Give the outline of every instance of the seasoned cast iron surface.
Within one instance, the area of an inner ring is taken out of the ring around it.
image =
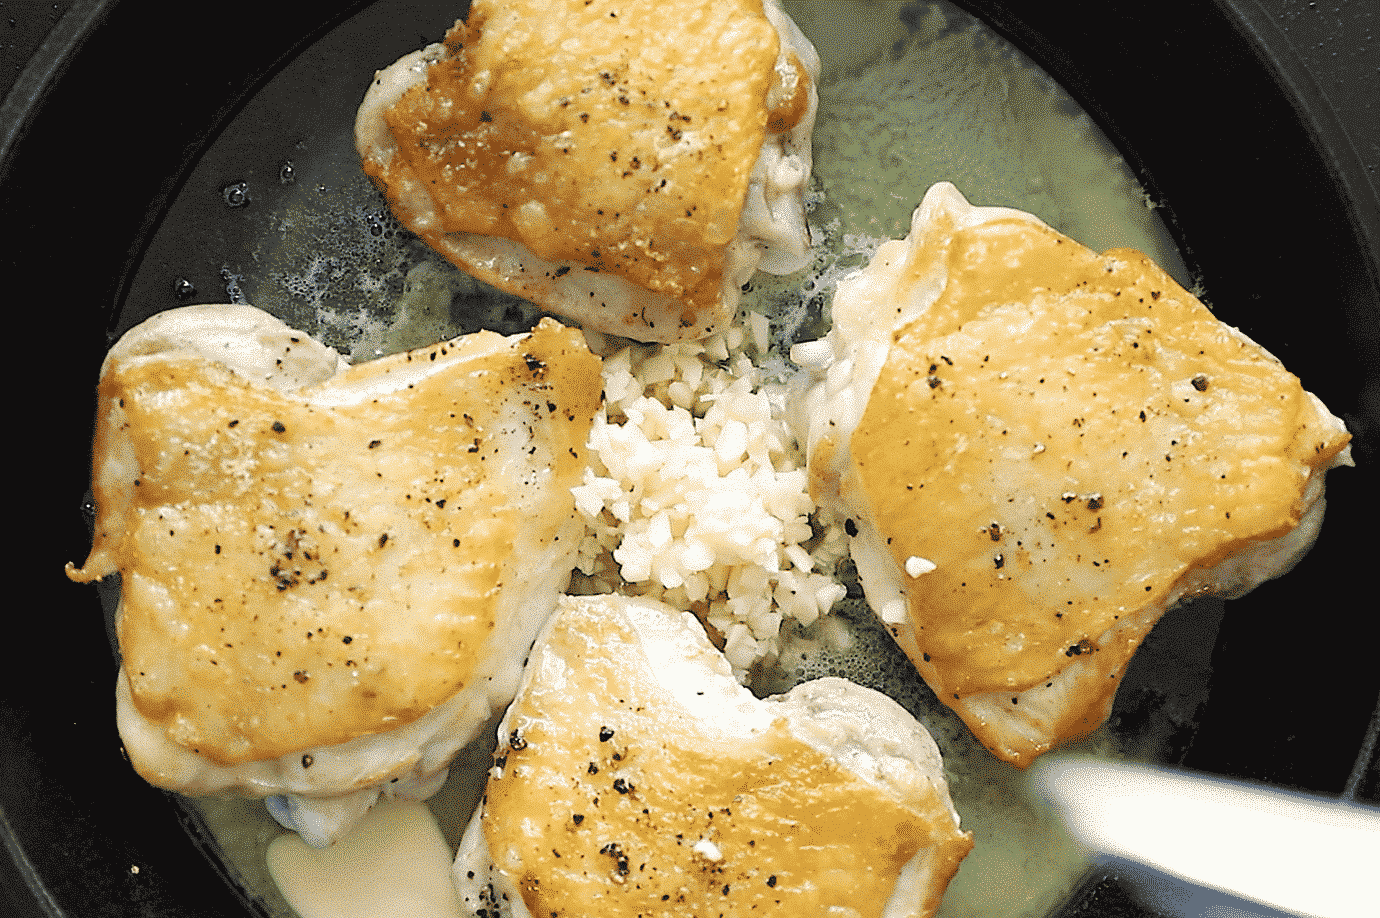
[[[0,89],[4,90],[0,208],[6,231],[0,261],[15,372],[6,374],[13,526],[21,549],[5,634],[8,658],[0,668],[0,818],[0,914],[17,916],[243,916],[245,908],[183,834],[174,803],[133,776],[120,751],[110,700],[115,668],[93,592],[66,582],[60,565],[81,558],[89,542],[79,498],[89,476],[89,437],[96,371],[147,239],[199,153],[281,60],[356,8],[248,0],[223,9],[190,8],[78,0],[64,3],[5,3],[0,21]],[[1022,4],[971,4],[1063,81],[1128,152],[1150,190],[1167,202],[1170,222],[1221,316],[1270,344],[1354,428],[1359,467],[1330,479],[1328,518],[1320,544],[1292,575],[1226,607],[1210,660],[1216,674],[1186,766],[1380,803],[1375,769],[1354,769],[1380,689],[1372,650],[1380,636],[1369,588],[1380,376],[1380,257],[1375,183],[1380,152],[1374,4],[1359,0],[1321,5],[1241,0],[1232,19],[1214,5],[1185,2],[1128,5],[1079,20]],[[1094,877],[1070,910],[1088,916],[1138,913],[1116,884]],[[1191,93],[1165,93],[1184,68],[1192,72]],[[1138,699],[1122,699],[1118,716],[1134,717]],[[170,277],[164,301],[134,309],[175,305]],[[1275,87],[1292,86],[1301,114]],[[1248,44],[1234,24],[1263,40]]]

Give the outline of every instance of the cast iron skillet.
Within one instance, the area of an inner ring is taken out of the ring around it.
[[[21,549],[0,667],[0,842],[0,913],[18,918],[61,916],[244,916],[247,907],[184,833],[178,807],[134,776],[120,749],[112,714],[113,661],[94,592],[66,582],[60,565],[83,557],[90,542],[80,502],[89,474],[89,439],[97,368],[120,312],[175,306],[170,277],[164,303],[126,303],[145,245],[203,149],[282,62],[361,6],[242,0],[231,7],[159,13],[149,4],[80,0],[39,58],[54,78],[24,82],[24,97],[7,99],[0,177],[0,215],[6,226],[2,266],[12,366],[5,392],[11,428],[11,525]],[[1326,101],[1258,5],[1251,3],[1106,4],[1076,20],[1050,6],[980,1],[967,4],[1059,78],[1119,144],[1164,212],[1189,265],[1220,316],[1268,345],[1350,424],[1358,466],[1330,477],[1328,518],[1318,545],[1291,575],[1227,606],[1212,655],[1213,681],[1194,736],[1180,758],[1187,767],[1377,803],[1380,795],[1374,724],[1380,669],[1373,661],[1380,630],[1369,583],[1380,413],[1380,206]],[[1135,913],[1113,878],[1094,877],[1069,906],[1097,914]],[[1180,72],[1192,77],[1188,91],[1173,88]]]

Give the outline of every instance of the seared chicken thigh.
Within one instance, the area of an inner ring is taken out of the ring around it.
[[[783,695],[762,701],[740,686],[693,616],[652,600],[608,595],[566,599],[534,647],[520,694],[499,727],[500,748],[483,803],[465,833],[455,865],[455,878],[466,907],[491,916],[659,915],[784,916],[839,914],[893,918],[931,915],[971,844],[950,801],[937,748],[924,728],[892,699],[834,677],[805,683]]]
[[[121,337],[102,367],[94,459],[96,530],[92,553],[69,577],[84,582],[120,573],[118,720],[133,767],[157,786],[196,795],[230,788],[272,798],[275,815],[316,844],[325,844],[368,808],[384,787],[423,796],[437,786],[452,755],[510,700],[518,685],[524,652],[568,583],[582,529],[569,489],[581,479],[583,449],[600,393],[599,363],[577,332],[546,320],[528,335],[505,338],[488,331],[350,368],[332,351],[251,306],[193,306],[160,314]]]
[[[907,239],[885,244],[865,270],[839,286],[828,343],[801,346],[796,353],[823,373],[810,395],[809,464],[814,496],[849,521],[853,552],[869,601],[942,701],[952,706],[993,753],[1022,767],[1055,744],[1093,730],[1106,719],[1119,680],[1139,643],[1168,606],[1199,593],[1239,594],[1284,571],[1311,545],[1321,522],[1324,472],[1350,461],[1346,428],[1265,349],[1223,323],[1142,254],[1126,249],[1097,254],[1019,210],[971,206],[952,185],[942,182],[925,195]]]
[[[358,111],[355,140],[365,170],[382,190],[400,221],[453,263],[476,277],[590,328],[647,341],[701,339],[733,317],[741,287],[758,267],[779,275],[799,270],[808,262],[809,236],[802,197],[811,169],[810,139],[817,102],[818,55],[774,0],[665,0],[653,4],[575,0],[476,0],[440,43],[412,53],[377,74]]]

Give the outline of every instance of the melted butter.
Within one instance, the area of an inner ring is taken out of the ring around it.
[[[933,787],[926,784],[904,803],[874,788],[793,736],[780,719],[754,737],[724,734],[679,706],[634,657],[637,637],[626,623],[591,612],[565,613],[534,662],[544,677],[530,685],[506,722],[513,726],[500,777],[488,783],[483,830],[496,865],[513,879],[533,915],[565,914],[565,903],[578,902],[600,915],[813,915],[817,914],[880,915],[904,866],[922,849],[934,847],[927,863],[939,876],[952,876],[972,840],[957,830]]]
[[[409,918],[462,918],[463,911],[450,877],[451,851],[434,817],[423,803],[400,801],[379,801],[345,838],[325,849],[312,848],[294,834],[280,836],[269,845],[265,859],[274,882],[300,918],[378,918],[385,915],[405,915]]]
[[[531,12],[493,11],[480,2],[445,37],[449,56],[429,67],[426,84],[412,87],[385,116],[402,158],[381,168],[384,186],[400,186],[399,166],[406,163],[439,207],[442,231],[476,233],[519,240],[538,256],[612,272],[646,288],[684,298],[692,306],[718,303],[727,244],[735,237],[753,163],[765,137],[768,115],[764,102],[773,79],[779,41],[758,0],[737,0],[728,4],[683,0],[672,4],[628,4],[611,13],[603,4],[533,4]],[[800,115],[785,104],[774,115],[784,124]],[[547,28],[531,28],[524,15],[545,20]],[[796,93],[784,102],[793,104],[808,93]],[[720,43],[731,35],[731,55]]]
[[[1100,255],[1047,228],[1010,218],[963,230],[939,219],[909,251],[896,303],[924,284],[945,284],[935,303],[894,335],[895,341],[853,440],[854,467],[898,567],[914,556],[930,560],[938,570],[908,580],[907,599],[919,649],[935,667],[943,690],[961,694],[1032,687],[1066,665],[1129,611],[1165,601],[1191,566],[1209,566],[1253,542],[1279,536],[1297,524],[1303,487],[1312,468],[1332,458],[1348,438],[1328,428],[1298,381],[1265,351],[1229,329],[1139,252],[1116,250]]]
[[[123,433],[138,460],[138,478],[127,497],[127,535],[95,547],[93,557],[108,558],[124,577],[119,640],[136,705],[144,716],[164,724],[171,738],[221,764],[261,760],[398,726],[422,715],[466,684],[491,629],[509,547],[523,514],[534,514],[556,528],[569,511],[568,486],[579,479],[579,458],[599,392],[598,364],[577,333],[547,321],[516,347],[493,347],[499,336],[487,333],[355,367],[330,382],[297,396],[254,385],[214,363],[183,359],[114,362],[100,385],[104,403],[121,406]],[[539,450],[552,472],[521,485],[518,480],[529,450]],[[100,507],[120,508],[116,495],[101,494]],[[410,371],[412,361],[426,361],[424,374]]]

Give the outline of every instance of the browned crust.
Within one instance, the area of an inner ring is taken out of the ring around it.
[[[452,262],[488,282],[602,330],[662,341],[702,337],[732,310],[723,300],[727,251],[735,236],[751,172],[769,126],[794,127],[808,110],[810,78],[794,53],[778,57],[780,40],[757,0],[676,0],[654,4],[511,2],[477,0],[466,22],[457,23],[413,85],[383,114],[396,147],[392,151],[361,146],[364,171],[379,185],[399,219]],[[598,272],[629,283],[614,301],[599,284],[583,290],[576,281],[585,272]]]
[[[995,757],[1024,770],[1049,749],[1085,736],[1100,727],[1110,715],[1117,689],[1135,652],[1161,617],[1160,609],[1146,609],[1121,621],[1106,633],[1081,658],[1049,676],[1045,684],[1020,692],[991,692],[959,696],[945,691],[938,670],[927,660],[917,641],[913,626],[907,622],[887,628],[923,678],[970,729],[974,735]],[[1041,691],[1056,690],[1064,702],[1044,706],[1036,696]],[[1039,706],[1040,712],[1032,717],[1029,709]]]
[[[811,79],[803,63],[794,51],[789,51],[777,69],[777,79],[767,97],[768,113],[766,130],[770,133],[783,133],[794,129],[809,111]]]
[[[123,576],[119,642],[134,707],[174,742],[221,766],[273,759],[308,748],[334,745],[411,723],[466,686],[515,607],[502,597],[523,574],[514,543],[547,546],[574,512],[569,490],[581,475],[583,446],[600,393],[599,367],[578,332],[545,319],[531,335],[509,339],[487,332],[361,365],[317,388],[289,394],[251,384],[219,365],[189,357],[111,360],[102,379],[96,460],[98,535],[85,569],[69,572],[78,581],[117,571]],[[104,474],[113,459],[119,468],[122,440],[134,455],[132,482]],[[525,463],[551,470],[519,485]],[[390,383],[392,373],[408,377],[405,386]]]
[[[871,286],[856,286],[834,318],[847,343],[866,342],[887,355],[845,453],[836,434],[818,423],[811,434],[811,493],[866,523],[855,542],[869,571],[869,598],[894,623],[903,599],[907,621],[888,627],[925,680],[994,754],[1021,768],[1058,743],[1086,734],[1105,722],[1127,663],[1167,606],[1202,592],[1236,594],[1284,570],[1309,546],[1320,522],[1322,476],[1333,464],[1346,463],[1347,430],[1270,353],[1223,323],[1140,252],[1117,248],[1099,255],[1026,214],[1003,208],[970,208],[953,187],[941,183],[926,196],[906,243],[892,243],[873,261]],[[928,561],[915,576],[902,572],[911,557]],[[835,402],[842,423],[851,424],[846,406]]]
[[[909,773],[898,765],[894,774],[863,778],[843,756],[798,738],[784,716],[753,736],[725,735],[671,698],[640,652],[635,629],[615,608],[601,607],[603,600],[569,603],[540,640],[522,692],[502,726],[498,764],[487,785],[480,824],[490,856],[533,914],[545,914],[576,900],[604,916],[659,913],[672,898],[678,912],[743,916],[775,911],[812,916],[847,906],[858,915],[888,915],[898,876],[909,871],[919,916],[932,915],[974,839],[959,828],[934,758],[935,772]],[[891,741],[875,740],[895,757],[914,756],[883,711],[865,721]],[[695,848],[699,839],[712,839],[717,853],[706,857]],[[824,690],[812,701],[822,713],[831,709]]]
[[[1210,567],[1251,545],[1283,535],[1298,524],[1309,470],[1327,465],[1350,438],[1321,415],[1298,381],[1258,346],[1228,329],[1141,253],[1119,249],[1100,255],[1044,226],[1007,218],[933,239],[918,251],[908,279],[932,277],[936,260],[944,264],[945,290],[916,320],[900,330],[852,442],[851,460],[897,567],[912,555],[928,559],[939,569],[907,583],[906,592],[919,643],[942,677],[937,687],[963,695],[1030,688],[1061,668],[1071,646],[1102,635],[1135,610],[1164,604],[1188,569]],[[1170,391],[1181,379],[1198,378],[1204,390]]]

